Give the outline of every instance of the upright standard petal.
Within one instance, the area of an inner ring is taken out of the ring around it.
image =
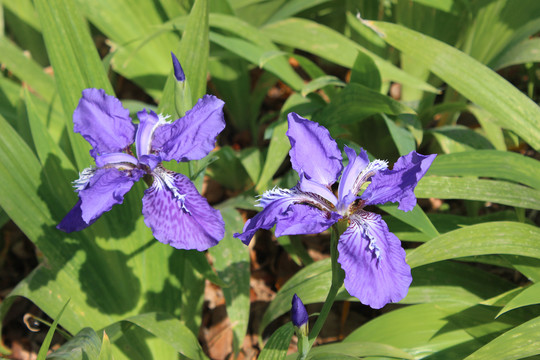
[[[332,225],[336,220],[327,215],[327,212],[319,209],[326,206],[321,200],[310,195],[302,192],[295,188],[289,190],[278,188],[265,192],[261,198],[260,204],[264,209],[246,222],[242,233],[235,233],[234,237],[241,239],[244,244],[248,245],[255,233],[260,229],[270,230],[277,222],[276,231],[276,236],[300,234],[306,234],[317,233],[323,231]]]
[[[78,105],[73,114],[74,127],[74,131],[79,133],[91,144],[93,148],[90,153],[95,158],[98,154],[102,154],[116,152],[120,152],[132,143],[134,139],[135,129],[129,116],[129,110],[125,109],[119,100],[113,96],[107,95],[103,89],[97,89],[92,88],[83,90],[81,98]]]
[[[397,302],[404,298],[412,281],[411,270],[405,260],[405,252],[401,246],[399,239],[389,231],[386,224],[378,214],[362,211],[350,217],[350,225],[340,238],[338,244],[339,257],[338,261],[345,272],[344,284],[349,294],[357,298],[363,303],[373,308],[378,309],[390,302]]]
[[[203,251],[215,245],[223,238],[225,231],[223,219],[219,211],[211,207],[205,198],[200,195],[191,181],[184,175],[168,171],[158,167],[154,172],[154,184],[146,190],[143,199],[143,212],[145,224],[150,227],[155,238],[161,242],[179,249]]]
[[[82,220],[89,224],[101,216],[105,212],[111,210],[114,205],[122,203],[125,194],[130,190],[134,183],[140,179],[144,174],[140,169],[135,169],[128,171],[123,171],[113,168],[98,168],[88,182],[86,188],[79,191],[79,196],[81,200]]]
[[[309,179],[324,185],[328,186],[334,183],[337,179],[343,167],[341,153],[335,141],[330,135],[329,131],[325,128],[316,123],[303,118],[295,113],[289,113],[288,118],[289,128],[287,132],[291,145],[291,149],[289,153],[293,169],[299,174],[304,174]]]
[[[315,181],[307,179],[303,173],[300,176],[300,180],[297,186],[302,192],[307,193],[311,193],[324,199],[330,203],[335,206],[337,203],[337,199],[334,194],[330,188]]]
[[[156,114],[154,111],[147,112],[145,108],[144,110],[138,112],[137,116],[140,122],[135,136],[135,142],[137,154],[137,157],[140,158],[145,155],[147,155],[151,153],[152,140],[155,131],[159,125],[167,124],[166,118]]]
[[[152,149],[158,151],[163,161],[175,160],[181,162],[200,159],[204,157],[214,148],[217,135],[224,129],[225,125],[223,110],[224,102],[216,97],[209,95],[205,95],[198,103],[181,118],[170,124],[165,124],[157,128],[154,133],[154,138],[152,141]]]
[[[372,177],[371,183],[360,197],[366,201],[366,205],[373,205],[382,204],[388,202],[399,202],[398,210],[409,211],[413,209],[416,204],[416,198],[414,194],[414,189],[419,181],[425,174],[431,165],[436,156],[435,154],[429,155],[422,155],[412,150],[412,152],[399,158],[392,170],[387,170],[381,171]]]
[[[339,184],[338,191],[339,207],[342,212],[355,200],[360,188],[361,184],[358,184],[358,180],[359,176],[369,163],[369,159],[365,150],[361,150],[359,155],[356,154],[355,150],[345,145],[344,150],[348,158],[348,163],[344,170]]]

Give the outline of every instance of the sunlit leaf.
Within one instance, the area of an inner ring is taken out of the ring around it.
[[[294,329],[291,322],[289,322],[282,326],[273,333],[264,346],[258,358],[260,360],[281,360],[285,359],[294,331]]]
[[[411,268],[439,261],[467,256],[490,254],[512,254],[540,258],[540,230],[533,226],[515,222],[491,222],[470,226],[443,234],[422,245],[407,255],[407,261]]]
[[[464,96],[491,113],[500,125],[514,131],[536,149],[540,149],[540,109],[534,102],[497,74],[485,66],[458,50],[446,44],[399,25],[381,22],[365,22],[390,44],[406,54],[412,56]]]

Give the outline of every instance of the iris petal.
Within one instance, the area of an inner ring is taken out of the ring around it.
[[[339,257],[338,261],[345,272],[344,284],[349,294],[357,298],[364,304],[376,309],[381,308],[389,302],[397,302],[404,298],[412,281],[411,270],[405,260],[405,253],[398,238],[388,230],[388,227],[379,215],[362,211],[350,217],[350,225],[340,238],[338,244]]]
[[[355,150],[345,145],[344,150],[348,158],[348,163],[343,172],[338,188],[339,208],[344,209],[350,205],[355,200],[360,188],[361,184],[357,185],[357,180],[359,176],[369,163],[369,160],[366,151],[362,149],[359,155],[356,154]]]
[[[321,211],[320,209],[309,205],[299,204],[291,204],[288,208],[286,212],[278,216],[275,232],[275,236],[306,234],[315,234],[320,233],[326,230],[340,219],[342,219],[340,215],[334,212]]]
[[[166,123],[155,130],[152,142],[152,149],[158,151],[163,161],[175,160],[181,162],[200,159],[204,157],[214,148],[217,135],[224,129],[225,125],[223,110],[224,102],[213,96],[209,95],[205,95],[198,103],[181,118],[170,124]]]
[[[416,198],[414,194],[414,189],[419,181],[425,174],[431,165],[436,156],[435,154],[429,155],[422,155],[413,151],[407,155],[400,157],[393,167],[393,170],[386,170],[378,172],[372,179],[371,183],[360,197],[366,201],[366,205],[373,205],[382,204],[388,202],[399,202],[398,210],[409,211],[413,209],[416,204]]]
[[[82,219],[81,200],[79,199],[75,206],[71,209],[68,213],[56,227],[58,229],[68,233],[82,230],[94,223],[97,219],[94,220],[87,223]]]
[[[318,183],[318,182],[307,179],[304,174],[300,175],[299,187],[302,192],[308,192],[319,196],[325,199],[331,203],[335,206],[337,203],[337,199],[333,193],[329,188],[324,185]]]
[[[119,100],[113,96],[107,95],[104,90],[91,88],[83,90],[81,98],[78,105],[73,114],[74,127],[74,131],[79,133],[91,144],[93,148],[90,152],[94,158],[99,154],[120,152],[129,145],[133,143],[135,129],[129,116],[129,110],[125,109]]]
[[[135,141],[137,156],[140,159],[142,156],[150,154],[152,142],[152,138],[156,129],[158,125],[162,125],[167,123],[166,118],[156,114],[154,111],[147,112],[145,108],[144,110],[138,112],[137,116],[140,122],[137,131]]]
[[[323,185],[330,186],[336,181],[343,167],[341,153],[335,141],[330,135],[327,129],[316,123],[303,118],[295,113],[289,113],[288,118],[289,128],[287,132],[291,145],[291,149],[289,153],[293,169],[299,174],[305,174],[307,178]]]
[[[125,163],[126,167],[132,168],[138,165],[138,160],[131,155],[124,153],[106,153],[108,154],[98,155],[95,159],[97,167],[103,167],[110,164],[118,164]]]
[[[200,195],[191,181],[184,175],[164,170],[158,167],[154,172],[154,184],[146,190],[143,199],[143,212],[145,224],[150,227],[155,238],[159,241],[179,249],[195,249],[199,251],[205,250],[217,244],[224,236],[224,223],[220,212],[210,206],[205,198]]]
[[[302,229],[307,230],[315,230],[317,227],[322,228],[327,221],[326,217],[326,213],[309,205],[300,205],[301,207],[293,207],[293,204],[311,204],[317,207],[327,206],[321,200],[310,195],[302,192],[296,188],[288,189],[283,189],[277,188],[272,190],[265,192],[260,199],[260,204],[264,209],[246,222],[242,233],[235,233],[234,237],[241,239],[244,244],[248,245],[255,233],[260,229],[268,230],[278,223],[276,230],[276,236],[298,234],[305,234]],[[312,211],[313,218],[308,219],[310,223],[296,223],[301,220],[294,218],[296,217],[303,218],[306,211]],[[330,223],[325,229],[331,225]],[[309,208],[314,210],[307,210]],[[299,211],[297,214],[295,210]]]
[[[92,177],[89,180],[86,188],[79,191],[79,196],[81,200],[81,205],[82,219],[89,224],[101,216],[105,212],[111,210],[112,206],[122,203],[125,194],[130,190],[134,183],[140,179],[144,173],[138,169],[134,169],[131,171],[122,171],[115,168],[101,168],[96,170]]]

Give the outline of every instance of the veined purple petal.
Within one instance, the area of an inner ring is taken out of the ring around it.
[[[412,281],[411,270],[405,260],[405,253],[398,238],[390,232],[386,224],[378,214],[362,211],[350,217],[350,225],[340,238],[338,244],[339,257],[338,261],[345,272],[344,284],[349,294],[356,297],[363,303],[375,309],[381,308],[389,302],[397,302],[404,298]]]
[[[177,81],[185,81],[185,75],[180,63],[176,56],[173,52],[171,52],[172,62],[173,63],[174,75]]]
[[[314,211],[320,214],[313,219],[310,219],[310,223],[296,223],[294,217],[297,216],[302,217],[303,211],[296,214],[294,211],[296,208],[289,212],[289,208],[294,204],[309,204],[322,209],[327,206],[321,200],[302,192],[295,188],[289,190],[285,189],[275,188],[275,189],[265,192],[260,199],[260,204],[264,209],[246,222],[242,233],[235,233],[234,237],[241,239],[244,244],[248,245],[255,233],[260,229],[270,230],[279,221],[283,220],[283,224],[276,228],[276,236],[298,234],[306,234],[303,230],[316,228],[319,220],[326,221],[323,211],[313,208]],[[306,208],[311,208],[307,205],[300,205]]]
[[[97,218],[89,223],[87,223],[82,219],[81,200],[79,199],[76,204],[68,213],[56,227],[58,229],[68,233],[82,230],[94,223],[97,219]]]
[[[291,204],[285,212],[278,216],[275,230],[275,234],[277,237],[285,235],[314,234],[320,233],[326,230],[331,226],[342,218],[342,216],[335,212],[324,211],[311,205],[299,204]]]
[[[145,224],[150,227],[155,238],[161,242],[179,249],[195,249],[199,251],[205,250],[215,245],[223,238],[225,231],[223,219],[219,211],[211,207],[205,198],[200,195],[191,181],[184,175],[165,170],[158,167],[154,172],[154,184],[146,190],[143,199],[143,212]]]
[[[122,203],[125,194],[130,190],[134,183],[140,179],[145,173],[137,168],[129,171],[122,171],[114,168],[98,168],[88,182],[86,188],[79,191],[79,196],[81,200],[81,205],[80,205],[83,221],[89,224],[97,219],[105,212],[111,210],[113,205]]]
[[[108,154],[98,155],[95,159],[97,167],[103,167],[110,164],[119,164],[123,163],[130,164],[135,166],[139,163],[137,159],[131,155],[124,153],[106,153]],[[133,169],[133,166],[129,167]]]
[[[412,150],[412,152],[399,158],[392,170],[387,170],[381,171],[372,177],[371,183],[360,197],[366,201],[366,205],[373,205],[382,204],[388,202],[399,202],[398,210],[409,211],[413,209],[416,204],[416,198],[414,194],[414,189],[419,181],[427,171],[436,156],[435,154],[429,155],[422,155]]]
[[[289,128],[287,132],[291,145],[291,149],[289,153],[293,169],[299,174],[305,174],[307,178],[323,185],[330,186],[336,181],[343,167],[341,153],[335,141],[330,135],[327,129],[314,122],[308,120],[295,113],[289,113],[288,118]]]
[[[154,133],[154,138],[152,141],[152,149],[157,150],[164,161],[175,160],[181,162],[200,159],[204,157],[214,148],[217,135],[224,129],[225,125],[223,110],[224,102],[214,96],[206,95],[196,103],[197,104],[182,117],[171,124],[165,124],[157,128]]]
[[[81,98],[78,105],[73,114],[74,127],[74,131],[79,133],[91,144],[93,148],[90,152],[94,159],[97,154],[120,152],[129,145],[133,143],[135,129],[129,116],[129,110],[125,109],[119,100],[113,96],[107,95],[104,90],[91,88],[83,90]]]

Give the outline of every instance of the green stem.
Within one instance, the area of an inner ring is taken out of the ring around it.
[[[304,334],[298,334],[298,343],[299,355],[297,359],[298,360],[305,360],[309,351],[311,347],[308,337]]]
[[[342,224],[332,225],[331,236],[331,244],[330,248],[331,252],[331,259],[332,279],[330,289],[321,311],[312,329],[309,334],[308,340],[308,344],[304,357],[308,353],[320,332],[328,316],[337,294],[343,283],[344,277],[344,273],[338,261],[338,253],[337,246],[339,238],[342,232],[340,228]],[[301,360],[301,357],[297,358]]]

